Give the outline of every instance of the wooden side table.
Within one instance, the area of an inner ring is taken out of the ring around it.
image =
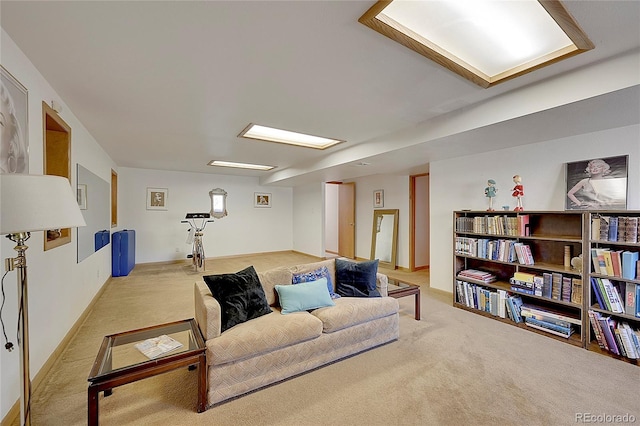
[[[207,392],[206,369],[206,347],[203,337],[195,320],[189,319],[105,336],[88,378],[90,384],[88,390],[88,426],[98,425],[99,417],[98,401],[100,391],[104,392],[105,397],[111,395],[113,388],[170,371],[183,367],[197,367],[198,373],[198,385],[197,412],[203,412],[206,408]],[[133,345],[145,340],[161,336],[166,335],[180,342],[182,346],[153,359],[148,358]]]
[[[415,296],[415,320],[421,320],[420,307],[420,286],[412,284],[406,283],[393,279],[389,279],[388,290],[388,297],[398,298],[413,295]]]

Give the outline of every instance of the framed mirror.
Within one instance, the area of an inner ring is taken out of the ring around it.
[[[211,209],[210,213],[211,217],[219,219],[224,217],[228,214],[226,206],[226,202],[227,192],[220,188],[214,188],[209,193],[211,200]]]
[[[79,263],[108,244],[110,241],[110,186],[108,182],[93,173],[81,165],[77,163],[77,200],[84,218],[87,226],[78,228],[77,233],[77,262]]]
[[[397,253],[397,240],[399,209],[390,209],[384,210],[380,210],[374,210],[372,233],[371,260],[378,259],[380,265],[392,269],[396,269]]]

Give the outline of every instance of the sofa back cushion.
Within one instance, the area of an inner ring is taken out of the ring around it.
[[[277,294],[275,289],[275,285],[282,285],[291,284],[293,275],[289,267],[279,267],[263,272],[259,272],[258,275],[260,282],[264,290],[267,302],[271,306],[278,306],[278,301]]]

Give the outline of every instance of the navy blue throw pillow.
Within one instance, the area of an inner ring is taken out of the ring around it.
[[[357,263],[341,259],[335,259],[336,275],[336,291],[339,295],[349,297],[381,297],[376,285],[377,278],[378,260],[366,261]]]
[[[226,274],[203,276],[205,282],[209,288],[213,297],[217,300],[221,307],[221,333],[236,325],[272,312],[267,302],[265,294],[254,267],[251,266],[234,274]]]

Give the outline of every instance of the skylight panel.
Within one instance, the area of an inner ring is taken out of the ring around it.
[[[325,149],[345,141],[321,137],[295,132],[275,128],[254,124],[249,124],[239,135],[239,137],[271,142],[282,143],[316,149]]]
[[[593,48],[592,44],[560,2],[556,0],[521,0],[515,1],[493,0],[395,0],[390,1],[379,1],[360,18],[360,22],[427,57],[483,87],[487,87]]]

